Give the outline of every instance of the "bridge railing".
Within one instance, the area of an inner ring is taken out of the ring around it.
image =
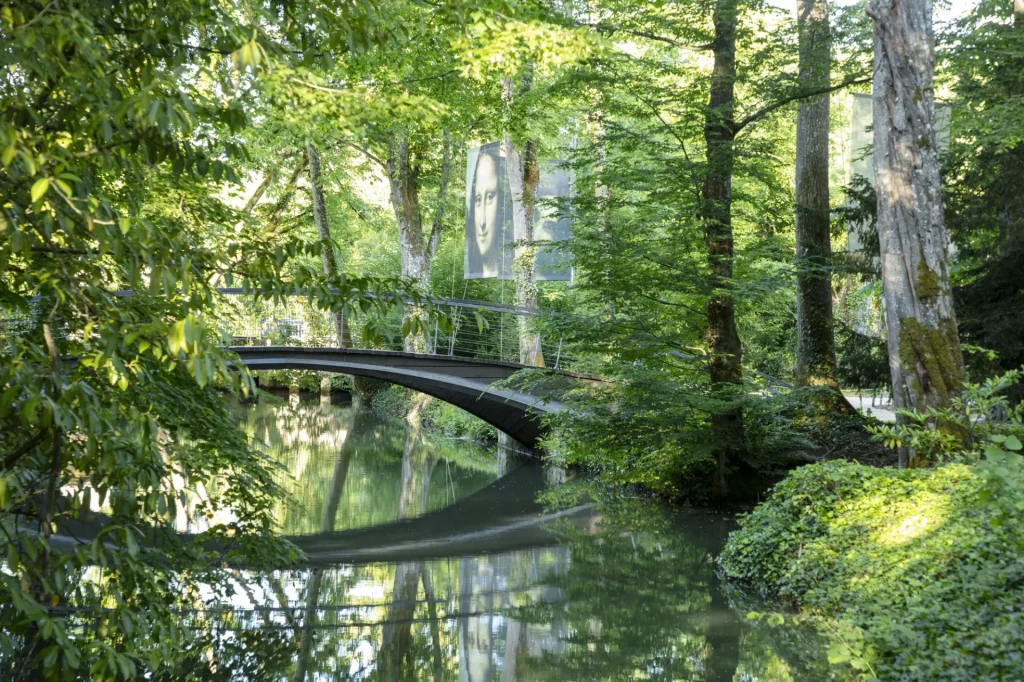
[[[536,314],[527,309],[488,302],[459,299],[433,299],[434,306],[446,315],[447,325],[436,318],[423,318],[423,329],[418,347],[421,353],[514,362],[519,362],[519,321]],[[318,308],[314,302],[304,297],[293,297],[278,302],[260,300],[239,290],[222,290],[223,302],[218,314],[218,324],[223,335],[234,345],[294,345],[336,347],[338,343],[335,314]],[[382,318],[361,313],[349,314],[344,318],[349,330],[348,347],[360,349],[403,350],[402,311],[396,308]],[[542,352],[547,366],[559,369],[569,368],[573,361],[560,338],[542,337]],[[364,336],[363,329],[372,324],[377,333],[371,337]]]

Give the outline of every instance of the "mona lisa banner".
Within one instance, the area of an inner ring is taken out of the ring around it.
[[[513,279],[514,235],[512,212],[512,199],[506,172],[506,160],[499,142],[468,149],[467,156],[466,238],[464,259],[466,279],[495,278],[509,280]],[[570,237],[569,219],[561,216],[559,200],[569,197],[570,185],[568,172],[557,162],[549,162],[542,167],[537,193],[537,205],[534,216],[534,241],[539,244],[536,275],[538,280],[570,280],[572,271],[566,264],[568,253],[559,245]]]

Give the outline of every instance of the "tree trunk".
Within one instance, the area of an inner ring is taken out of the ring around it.
[[[736,0],[718,0],[713,15],[715,36],[713,43],[714,64],[711,78],[709,104],[706,113],[704,133],[706,143],[707,173],[702,190],[702,212],[711,278],[712,292],[706,308],[708,321],[707,340],[712,356],[709,363],[710,377],[715,390],[724,396],[735,397],[736,389],[728,388],[742,383],[742,349],[735,321],[734,301],[728,289],[733,273],[733,237],[731,221],[731,184],[733,172],[735,52],[737,12]],[[712,494],[719,499],[727,494],[727,476],[730,468],[745,452],[742,407],[736,406],[717,412],[711,418],[716,444],[716,472]]]
[[[329,278],[335,277],[337,273],[337,265],[336,256],[331,238],[322,182],[320,156],[317,148],[310,143],[307,147],[307,153],[314,219],[321,244],[321,256],[325,275]],[[337,311],[333,313],[336,333],[336,343],[339,348],[351,347],[351,339],[344,311]]]
[[[280,197],[270,215],[268,228],[265,237],[277,232],[281,216],[290,203],[294,195],[298,180],[308,164],[308,154],[306,155],[301,155],[300,160],[293,171],[286,186],[284,194]]]
[[[830,94],[824,94],[801,102],[798,106],[796,150],[796,210],[795,214],[797,273],[797,355],[795,369],[796,384],[803,386],[828,386],[837,389],[830,262],[831,257],[829,187],[829,146]],[[830,82],[830,35],[827,0],[797,0],[800,59],[799,78],[801,87],[808,90],[826,89]]]
[[[417,281],[424,292],[429,285],[430,270],[434,254],[439,243],[442,228],[451,168],[450,154],[451,144],[449,131],[444,130],[443,154],[437,206],[430,235],[424,239],[419,190],[420,167],[412,152],[408,135],[397,132],[392,139],[386,164],[391,192],[391,203],[398,222],[402,276]],[[406,352],[424,352],[426,348],[425,335],[421,332],[406,336],[403,340],[403,347]],[[408,305],[403,314],[403,323],[421,315],[421,310]]]
[[[516,290],[516,304],[523,307],[537,308],[536,261],[537,253],[533,238],[536,189],[539,183],[540,175],[535,142],[531,140],[527,141],[521,152],[513,142],[510,131],[506,130],[503,145],[506,158],[506,170],[511,196],[513,220],[513,236],[515,244],[513,267],[513,274]],[[519,331],[519,348],[520,362],[525,365],[544,366],[540,332],[536,331],[531,316],[517,316]],[[506,77],[503,82],[503,98],[507,107],[511,106],[513,95],[513,84],[511,78]],[[529,89],[532,83],[528,72],[523,78],[523,92]]]
[[[896,4],[885,0],[871,0],[866,9],[874,24],[874,48],[873,117],[877,212],[893,400],[895,407],[919,410],[948,406],[963,384],[963,363],[947,268],[948,237],[944,225],[934,113],[934,41],[931,0],[905,0]],[[900,465],[908,465],[909,453],[901,451]]]

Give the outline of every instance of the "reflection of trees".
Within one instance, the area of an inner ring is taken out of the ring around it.
[[[314,534],[319,532],[336,456],[343,441],[352,450],[346,489],[339,503],[334,530],[338,531],[395,521],[400,518],[401,472],[405,439],[405,423],[400,419],[382,419],[380,415],[366,411],[358,423],[353,420],[354,409],[311,403],[277,405],[265,403],[246,409],[244,426],[250,437],[283,467],[281,483],[289,493],[276,510],[283,533],[291,535]],[[437,476],[429,492],[426,512],[438,509],[491,483],[496,470],[493,455],[488,458],[482,449],[469,444],[442,441],[429,443],[432,456],[446,461],[445,477]]]
[[[604,522],[594,534],[566,530],[567,541],[558,546],[447,560],[339,566],[283,576],[283,586],[267,578],[263,594],[271,602],[275,594],[297,608],[293,615],[276,616],[297,656],[291,679],[445,680],[449,682],[638,679],[724,682],[739,679],[781,680],[815,678],[797,675],[790,656],[779,657],[775,634],[743,628],[719,591],[711,559],[727,529],[727,517],[693,513],[678,523],[657,506],[627,500],[604,511]],[[284,418],[269,416],[261,427],[268,440],[284,439],[308,453],[279,451],[278,458],[295,476],[296,495],[302,503],[289,513],[287,529],[321,532],[348,526],[350,509],[358,515],[363,504],[387,510],[387,521],[416,516],[455,499],[449,474],[449,442],[427,442],[399,421],[388,425],[369,415],[329,407],[329,418],[316,414],[319,405],[274,407]],[[490,482],[501,461],[479,474]],[[452,451],[450,459],[461,463],[464,453]],[[387,463],[387,469],[373,469],[369,463]]]
[[[312,569],[307,587],[306,606],[302,622],[303,624],[294,679],[298,682],[305,681],[313,640],[313,634],[323,577],[323,568]],[[339,444],[334,469],[330,481],[321,520],[320,532],[333,532],[338,509],[352,457],[352,448],[344,437]],[[360,410],[355,412],[350,428],[346,432],[354,431],[359,432],[367,418],[368,412]]]
[[[402,562],[396,566],[390,605],[387,612],[387,621],[382,630],[382,640],[378,658],[378,667],[381,679],[391,681],[416,678],[411,674],[417,662],[412,658],[412,622],[417,603],[416,598],[421,580],[425,585],[430,584],[430,577],[423,561]],[[436,460],[428,455],[421,443],[419,430],[409,428],[406,433],[401,472],[401,483],[399,497],[399,519],[405,519],[426,512],[431,476]],[[432,619],[436,625],[436,612]]]
[[[696,680],[720,682],[732,681],[738,663],[740,624],[719,594],[708,546],[687,541],[676,529],[660,524],[656,508],[633,514],[626,525],[607,517],[600,533],[590,536],[579,533],[570,535],[568,571],[550,582],[562,590],[561,602],[535,605],[520,610],[517,615],[529,623],[550,623],[561,616],[567,625],[564,651],[519,663],[529,669],[528,678],[540,680],[597,680],[641,677],[654,680]]]

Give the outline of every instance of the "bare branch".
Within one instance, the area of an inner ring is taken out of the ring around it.
[[[42,442],[47,432],[44,428],[38,432],[19,447],[4,457],[3,462],[3,469],[8,470],[12,467],[25,455]]]
[[[342,143],[355,149],[363,154],[368,159],[376,163],[387,172],[388,166],[387,162],[376,155],[363,146],[359,145],[354,142],[346,140],[342,140]]]

